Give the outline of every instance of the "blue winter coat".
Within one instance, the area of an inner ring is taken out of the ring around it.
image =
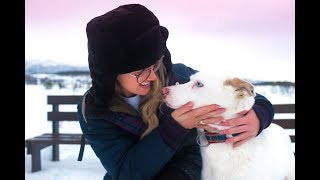
[[[141,117],[136,117],[123,113],[108,111],[103,114],[96,115],[86,110],[85,115],[87,123],[84,120],[82,112],[82,99],[78,105],[78,116],[80,125],[85,137],[90,143],[93,150],[107,172],[103,179],[124,180],[142,180],[161,179],[165,177],[170,177],[175,173],[177,178],[195,180],[201,179],[201,174],[202,162],[199,145],[196,142],[197,133],[196,129],[189,130],[184,128],[175,121],[171,116],[172,109],[165,106],[158,112],[159,126],[141,140],[138,139],[146,128],[142,121]],[[263,96],[257,93],[254,109],[261,123],[260,131],[270,125],[274,113],[271,103]],[[174,64],[169,78],[169,85],[173,85],[177,82],[182,83],[188,82],[190,75],[194,74],[196,71],[182,64]]]

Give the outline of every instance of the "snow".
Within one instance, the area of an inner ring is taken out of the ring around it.
[[[27,155],[25,148],[25,179],[30,180],[75,180],[73,179],[81,180],[85,180],[89,179],[94,180],[102,180],[106,171],[102,166],[89,145],[85,146],[84,156],[82,161],[77,161],[80,145],[60,145],[60,161],[51,161],[51,146],[41,150],[41,162],[42,170],[37,172],[31,173],[31,155]],[[51,132],[51,123],[47,121],[46,114],[50,107],[46,106],[46,99],[47,95],[82,95],[85,91],[85,89],[58,89],[57,87],[53,87],[53,89],[46,89],[42,86],[36,85],[25,85],[25,139],[27,139],[41,134],[47,132]],[[294,90],[289,94],[285,95],[277,94],[273,87],[257,87],[257,92],[265,96],[273,103],[295,103],[295,94]],[[80,125],[76,122],[63,122],[60,127],[60,132],[70,132],[81,133]],[[66,111],[77,107],[73,106],[63,106],[60,110]],[[293,130],[289,133],[295,133]],[[294,143],[293,148],[294,150]]]

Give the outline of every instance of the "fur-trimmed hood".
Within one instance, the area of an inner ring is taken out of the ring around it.
[[[117,75],[142,69],[150,66],[156,62],[163,55],[165,54],[164,61],[167,71],[170,71],[172,66],[170,53],[166,47],[166,43],[169,33],[167,29],[159,24],[159,21],[153,13],[145,7],[139,4],[126,4],[128,5],[123,5],[104,14],[96,17],[89,21],[86,28],[88,43],[88,58],[90,73],[92,80],[92,86],[89,92],[90,100],[89,104],[90,104],[99,109],[108,107],[114,92],[115,83]]]

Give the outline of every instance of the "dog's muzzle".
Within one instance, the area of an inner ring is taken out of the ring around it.
[[[163,100],[164,99],[165,99],[167,95],[168,95],[170,91],[169,92],[169,88],[165,87],[160,90]]]

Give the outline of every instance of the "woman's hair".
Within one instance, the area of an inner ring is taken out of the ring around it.
[[[148,134],[159,125],[159,121],[157,115],[157,111],[160,105],[161,101],[161,96],[160,89],[165,86],[166,86],[167,82],[166,81],[166,74],[167,74],[165,66],[162,63],[159,69],[156,73],[157,80],[152,83],[150,92],[146,95],[141,97],[139,104],[139,106],[140,112],[138,112],[121,97],[120,92],[120,88],[118,82],[116,82],[115,87],[115,92],[113,96],[111,104],[110,109],[111,110],[115,112],[123,112],[132,115],[136,116],[141,115],[144,123],[146,124],[147,128],[143,133],[140,138],[141,139]]]

